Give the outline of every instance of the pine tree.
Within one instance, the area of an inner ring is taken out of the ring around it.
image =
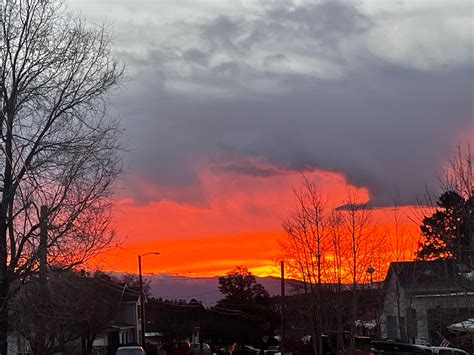
[[[447,191],[440,196],[437,202],[437,207],[434,213],[430,216],[425,217],[420,228],[424,239],[419,245],[419,249],[416,256],[420,260],[451,259],[455,259],[464,262],[469,262],[469,252],[471,248],[471,239],[474,238],[474,196],[471,196],[466,199],[456,192],[452,191]]]

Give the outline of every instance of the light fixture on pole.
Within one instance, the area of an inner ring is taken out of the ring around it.
[[[373,283],[373,274],[375,271],[375,270],[370,264],[367,270],[368,275],[369,274],[370,280],[370,284],[372,287]]]
[[[143,347],[145,344],[145,309],[144,311],[145,304],[145,300],[143,288],[142,269],[141,261],[142,257],[146,256],[147,255],[160,255],[160,253],[155,251],[156,252],[150,252],[139,255],[138,256],[139,277],[140,297],[140,317],[141,323],[140,342]]]

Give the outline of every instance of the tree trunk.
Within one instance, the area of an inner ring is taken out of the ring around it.
[[[44,331],[40,329],[34,337],[33,340],[30,345],[31,345],[32,351],[34,355],[46,355],[48,354],[47,347],[45,343],[45,340],[46,336]]]
[[[85,336],[81,336],[81,350],[83,355],[86,355],[87,353],[87,337]]]
[[[7,339],[8,333],[8,309],[6,305],[7,295],[8,297],[9,285],[7,280],[2,271],[0,278],[3,278],[0,281],[0,302],[2,305],[0,308],[0,355],[7,355],[8,345]],[[3,259],[2,262],[3,265]]]
[[[358,303],[357,296],[356,283],[353,284],[352,301],[352,306],[350,320],[351,324],[350,325],[350,348],[351,352],[355,352],[355,345],[356,327],[356,323],[355,325],[357,314],[357,307]]]
[[[322,345],[322,307],[321,286],[319,280],[318,282],[316,292],[316,332],[318,344],[318,350],[317,355],[321,355],[323,352]]]
[[[81,345],[82,355],[91,355],[93,351],[93,343],[96,338],[97,335],[93,334],[91,335],[83,335],[81,338]]]
[[[336,346],[336,350],[338,354],[344,350],[343,334],[342,313],[342,298],[341,281],[339,277],[337,287],[337,311],[336,309],[337,315],[337,334],[336,338],[337,343]]]
[[[8,298],[10,285],[9,282],[7,264],[7,253],[6,230],[6,209],[0,207],[0,355],[7,355],[8,345]]]
[[[69,355],[69,351],[68,350],[67,345],[63,337],[61,335],[58,340],[59,346],[59,347],[61,350],[61,354],[64,355]]]
[[[13,175],[11,163],[12,161],[12,152],[13,126],[12,122],[13,112],[7,109],[7,116],[0,112],[1,118],[6,124],[6,131],[1,133],[5,135],[3,152],[5,156],[5,165],[4,169],[2,199],[0,206],[0,355],[7,355],[8,349],[8,300],[10,289],[10,280],[8,266],[8,246],[7,237],[8,221],[7,217],[8,207],[12,200],[12,192]]]
[[[310,285],[310,294],[309,292],[310,301],[309,306],[310,310],[311,332],[311,343],[315,355],[318,355],[319,341],[319,337],[317,333],[316,326],[316,315],[315,298],[316,296],[312,285]],[[307,294],[306,284],[305,286],[305,294]]]

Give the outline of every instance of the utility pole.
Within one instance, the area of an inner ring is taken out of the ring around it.
[[[47,251],[48,229],[48,210],[46,205],[40,205],[40,218],[39,222],[40,230],[40,241],[38,249],[39,269],[40,295],[38,296],[44,299],[44,300],[48,300],[47,275]],[[45,328],[41,327],[41,328],[37,330],[36,335],[34,339],[34,345],[38,352],[42,354],[46,354],[47,352],[46,345],[47,333]]]
[[[151,255],[160,255],[160,253],[156,251],[154,252],[149,252],[138,256],[139,277],[140,297],[140,312],[141,330],[140,337],[139,342],[140,340],[140,345],[144,346],[146,341],[145,336],[145,297],[143,287],[142,269],[142,265],[141,260],[142,260],[142,256]]]
[[[47,262],[47,215],[48,213],[46,204],[40,207],[40,241],[38,253],[39,255],[39,272],[40,282],[43,284],[46,284]]]
[[[281,271],[281,309],[280,307],[281,313],[281,322],[280,341],[281,355],[285,355],[285,349],[286,327],[286,312],[285,291],[285,282],[284,265],[284,261],[280,261]]]
[[[142,272],[141,259],[142,255],[138,255],[139,275],[140,298],[140,319],[141,323],[140,340],[140,345],[144,346],[145,344],[145,312],[144,310],[145,304],[143,287]]]

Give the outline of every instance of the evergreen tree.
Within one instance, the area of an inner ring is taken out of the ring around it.
[[[474,196],[470,196],[466,199],[456,192],[452,191],[447,191],[440,196],[437,202],[437,207],[434,213],[430,216],[425,217],[420,228],[424,239],[419,245],[419,249],[416,256],[420,260],[429,260],[453,258],[462,262],[469,262],[469,253],[471,246],[471,239],[474,238]]]

